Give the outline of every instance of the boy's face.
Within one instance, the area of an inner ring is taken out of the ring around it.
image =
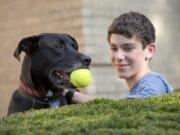
[[[116,34],[111,34],[109,42],[110,44],[111,56],[112,64],[116,70],[120,78],[129,79],[134,77],[138,79],[139,76],[139,78],[141,77],[149,70],[148,61],[149,60],[144,60],[147,58],[145,57],[150,58],[153,56],[154,52],[154,45],[147,45],[145,49],[144,50],[142,46],[143,46],[141,41],[135,36],[134,36],[131,38],[130,39],[123,36],[124,35]]]

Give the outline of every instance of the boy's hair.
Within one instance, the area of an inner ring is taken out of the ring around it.
[[[155,29],[153,25],[149,19],[144,15],[137,12],[131,12],[125,13],[114,19],[108,30],[108,34],[107,38],[109,43],[111,34],[120,34],[128,38],[132,38],[134,35],[141,40],[143,45],[143,49],[150,43],[154,43],[155,41]]]

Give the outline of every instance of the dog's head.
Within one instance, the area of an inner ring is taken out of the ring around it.
[[[91,60],[90,57],[87,56],[79,52],[78,51],[78,45],[75,39],[71,36],[67,34],[47,33],[43,34],[42,34],[25,38],[20,41],[19,44],[14,53],[14,55],[19,61],[20,59],[20,54],[23,50],[26,54],[22,65],[21,79],[25,84],[31,88],[39,89],[45,91],[51,90],[55,89],[55,90],[64,88],[68,88],[73,87],[69,80],[69,76],[72,71],[76,69],[83,68],[88,68],[90,64]]]

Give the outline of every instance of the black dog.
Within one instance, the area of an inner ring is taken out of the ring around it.
[[[63,92],[65,88],[71,90],[77,89],[69,82],[69,76],[72,71],[81,68],[88,68],[90,64],[91,60],[89,57],[82,54],[78,52],[78,45],[75,39],[71,36],[67,34],[49,33],[42,34],[25,38],[20,41],[19,44],[14,53],[14,56],[20,61],[20,54],[23,50],[26,54],[23,61],[20,79],[20,83],[19,87],[13,94],[8,110],[8,115],[12,113],[19,112],[23,112],[32,109],[32,108],[37,109],[44,108],[59,107],[67,104],[71,104],[71,99],[68,99],[68,96],[64,96]]]

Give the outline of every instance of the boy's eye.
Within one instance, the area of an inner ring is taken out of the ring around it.
[[[128,46],[123,46],[122,49],[126,52],[131,52],[134,48],[134,46],[132,46],[126,45]]]
[[[111,51],[113,52],[117,51],[117,47],[111,47]]]
[[[134,48],[129,47],[126,47],[122,49],[127,52],[133,51],[131,50]]]

